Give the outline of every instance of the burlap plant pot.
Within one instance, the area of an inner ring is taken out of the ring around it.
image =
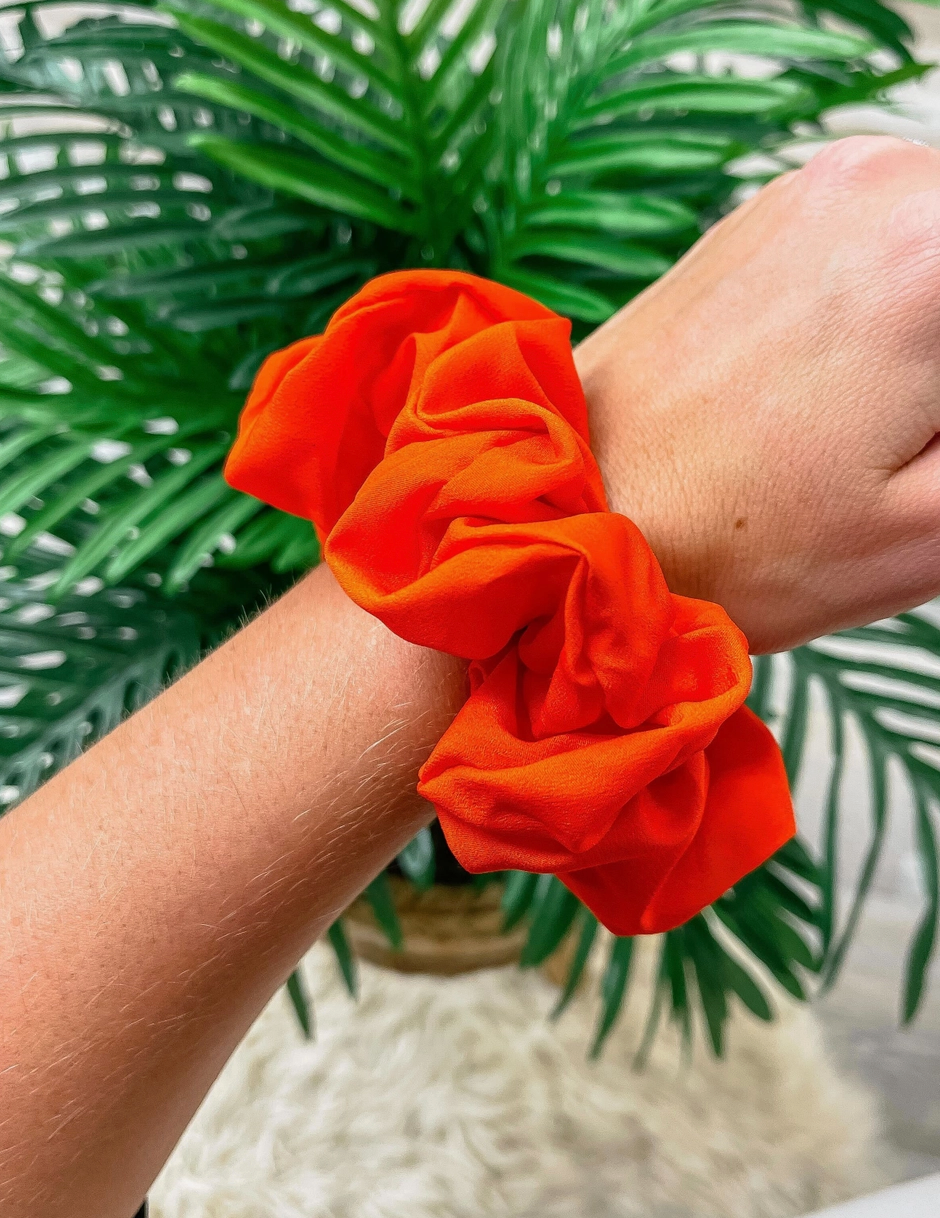
[[[502,884],[493,881],[480,890],[471,885],[435,885],[423,892],[398,877],[390,876],[389,882],[404,937],[403,950],[395,950],[379,925],[368,902],[360,897],[344,913],[344,925],[351,947],[358,957],[371,963],[400,972],[452,976],[481,969],[499,967],[517,962],[526,938],[526,927],[520,926],[507,933],[502,933],[503,915],[501,908]]]

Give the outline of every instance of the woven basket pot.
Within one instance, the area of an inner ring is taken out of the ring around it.
[[[404,938],[404,947],[399,952],[392,948],[377,922],[367,901],[362,898],[357,899],[344,914],[344,925],[351,947],[358,957],[371,963],[401,972],[451,976],[483,969],[508,965],[518,961],[526,936],[524,926],[502,934],[503,916],[500,905],[504,886],[495,882],[478,891],[471,885],[448,886],[436,884],[424,893],[398,877],[390,876],[389,881]]]

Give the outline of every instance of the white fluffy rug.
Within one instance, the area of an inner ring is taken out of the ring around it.
[[[598,1063],[585,1059],[596,1009],[592,986],[555,1025],[544,1018],[558,992],[539,975],[506,968],[446,979],[403,976],[362,965],[359,1004],[346,997],[328,951],[316,947],[304,967],[316,1008],[317,1034],[313,1044],[302,1041],[284,993],[276,996],[223,1072],[151,1192],[152,1218],[789,1218],[878,1185],[881,1156],[871,1101],[859,1088],[839,1076],[826,1057],[817,1026],[808,1012],[788,1010],[769,1028],[742,1014],[733,1024],[728,1060],[716,1064],[701,1046],[684,1066],[673,1035],[663,1035],[644,1074],[630,1070],[647,996],[636,992]]]

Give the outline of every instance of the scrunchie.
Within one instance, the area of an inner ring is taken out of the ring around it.
[[[683,923],[770,856],[794,831],[790,797],[778,747],[767,728],[743,704],[752,677],[745,639],[718,605],[671,594],[644,536],[626,517],[608,511],[600,474],[589,447],[586,405],[571,353],[568,322],[518,292],[462,272],[425,270],[388,274],[372,281],[337,311],[322,336],[304,339],[268,358],[255,379],[225,471],[230,485],[315,523],[329,565],[347,594],[402,638],[469,660],[469,697],[420,772],[419,793],[434,805],[454,854],[467,870],[553,872],[617,935],[658,932]]]

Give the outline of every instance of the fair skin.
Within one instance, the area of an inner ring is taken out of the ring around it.
[[[318,569],[210,658],[0,821],[0,1212],[8,1218],[129,1218],[228,1054],[305,949],[430,815],[414,796],[415,773],[465,696],[461,664],[402,642],[346,600],[326,570]],[[940,294],[933,285],[940,246],[940,154],[890,140],[846,141],[766,190],[715,228],[677,268],[584,343],[576,354],[612,507],[630,514],[646,532],[674,590],[722,602],[758,650],[774,650],[838,627],[901,610],[940,592]]]
[[[754,653],[784,650],[827,632],[879,618],[936,596],[940,563],[940,447],[934,438],[940,430],[940,153],[888,138],[855,138],[833,145],[798,173],[779,179],[712,229],[673,270],[581,345],[575,356],[591,409],[592,442],[607,483],[611,507],[631,517],[647,535],[673,591],[720,602],[745,633]]]
[[[462,701],[465,681],[458,661],[405,644],[349,601],[322,567],[184,678],[0,822],[0,1212],[7,1218],[130,1218],[198,1103],[251,1021],[317,935],[428,819],[428,809],[414,794],[416,771]]]

